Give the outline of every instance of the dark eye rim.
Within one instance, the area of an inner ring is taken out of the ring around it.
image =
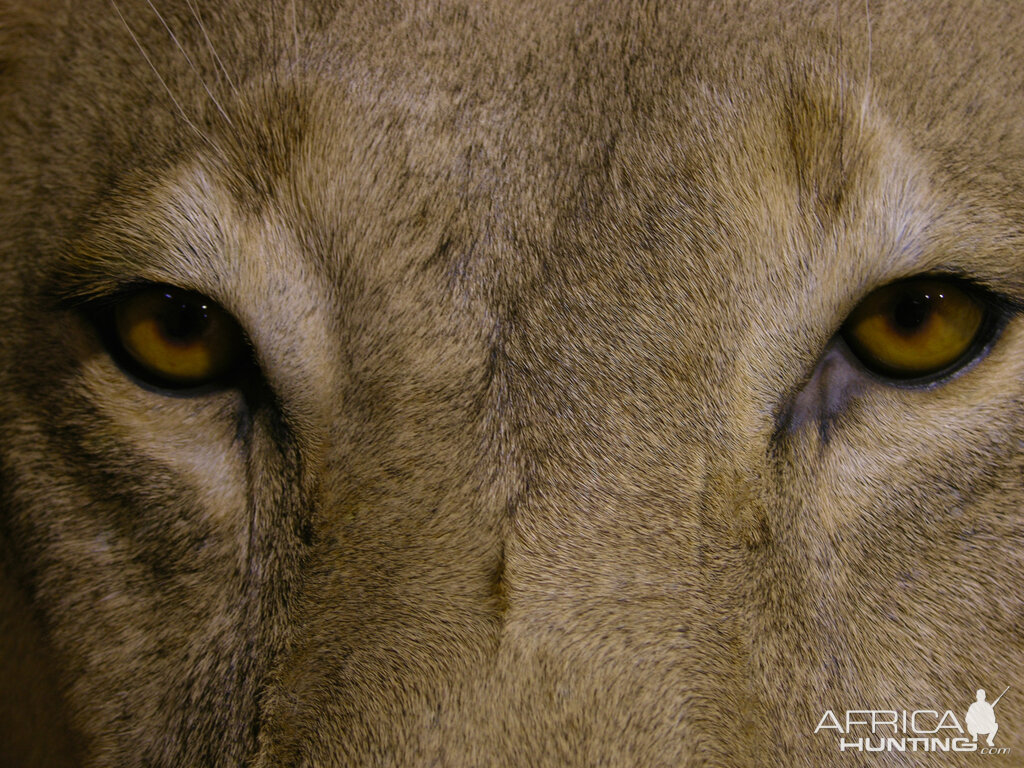
[[[244,330],[231,313],[218,302],[205,294],[168,283],[143,281],[128,284],[114,292],[100,298],[93,299],[80,307],[80,311],[94,328],[103,347],[114,363],[135,385],[146,390],[167,396],[194,397],[210,394],[240,386],[258,370],[251,342]],[[163,376],[147,367],[135,358],[121,341],[117,330],[116,311],[119,304],[145,292],[166,290],[198,297],[213,305],[234,321],[238,329],[242,347],[234,364],[221,374],[197,384],[185,383]]]
[[[987,356],[1000,337],[1009,321],[1019,310],[1010,299],[958,274],[928,272],[909,276],[880,285],[865,294],[847,315],[836,334],[836,341],[842,345],[848,359],[865,376],[889,387],[901,389],[929,389],[937,387],[970,370]],[[983,317],[973,340],[959,357],[947,366],[927,374],[913,377],[900,377],[888,375],[872,367],[864,361],[847,339],[848,322],[857,306],[875,291],[899,284],[920,280],[948,281],[982,305]]]

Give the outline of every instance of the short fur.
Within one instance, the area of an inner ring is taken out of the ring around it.
[[[1024,13],[1012,2],[504,2],[223,2],[200,7],[197,0],[6,1],[0,10],[0,347],[1,761],[6,765],[175,766],[817,766],[977,765],[980,754],[839,753],[834,733],[813,733],[825,709],[966,709],[978,687],[1001,691],[998,766],[1024,761],[1024,326],[1015,314],[981,362],[935,387],[894,388],[862,372],[832,340],[847,313],[875,286],[919,272],[956,272],[1024,303]],[[251,338],[261,374],[244,387],[183,398],[141,386],[112,363],[78,304],[136,281],[168,282],[208,294],[233,313]]]

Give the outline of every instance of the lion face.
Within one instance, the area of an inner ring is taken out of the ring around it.
[[[120,0],[53,7],[0,9],[4,205],[0,214],[0,504],[3,762],[22,765],[881,766],[918,760],[895,748],[868,755],[862,740],[938,738],[954,744],[935,763],[975,765],[964,715],[980,687],[991,691],[1006,766],[1024,749],[1022,594],[1024,471],[1024,293],[1020,14],[1005,6],[749,4],[558,8],[544,3],[287,5]],[[866,726],[843,717],[850,710],[883,712]]]

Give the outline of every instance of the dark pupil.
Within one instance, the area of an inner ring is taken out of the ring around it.
[[[894,305],[892,312],[892,317],[897,329],[906,332],[916,331],[927,320],[932,310],[932,298],[927,294],[918,293],[914,294],[903,294]]]
[[[162,332],[168,341],[181,343],[194,341],[198,337],[202,335],[209,322],[207,311],[205,306],[192,300],[171,294],[164,294],[165,302],[159,317]]]

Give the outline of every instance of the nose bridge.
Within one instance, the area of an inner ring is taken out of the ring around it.
[[[729,628],[744,565],[743,522],[735,514],[740,507],[756,518],[757,454],[742,442],[749,418],[742,396],[728,403],[745,385],[725,345],[730,318],[715,309],[728,300],[712,264],[673,265],[670,245],[640,253],[635,243],[598,239],[564,247],[565,263],[552,266],[522,309],[506,354],[520,373],[521,449],[528,461],[527,490],[514,508],[506,550],[510,621],[534,641],[547,637],[550,652],[626,658],[641,647],[667,666],[683,660],[686,645],[699,646],[700,626],[714,625],[721,642],[733,644],[738,630]],[[586,264],[572,257],[574,249],[588,254]]]
[[[323,459],[319,467],[317,531],[297,609],[295,641],[282,659],[264,710],[266,766],[296,752],[325,756],[375,745],[405,765],[456,754],[487,756],[470,764],[559,764],[581,754],[564,734],[629,764],[632,749],[658,749],[683,761],[689,747],[677,736],[679,722],[718,722],[718,735],[704,736],[707,750],[729,764],[747,765],[742,672],[747,662],[743,608],[750,544],[737,508],[754,509],[756,470],[743,466],[742,435],[748,407],[730,402],[747,384],[726,341],[738,320],[725,314],[731,288],[710,223],[690,223],[686,234],[657,201],[625,196],[624,209],[586,209],[585,200],[564,201],[560,230],[530,222],[519,180],[486,208],[461,211],[475,232],[498,207],[521,226],[515,235],[495,230],[479,241],[418,226],[421,216],[396,219],[398,238],[371,231],[349,248],[337,287],[336,349],[344,350],[325,409]],[[332,729],[313,735],[302,726],[313,712]],[[651,204],[641,225],[632,206]],[[699,239],[681,250],[679,236]]]
[[[746,547],[733,520],[737,499],[753,487],[738,466],[733,423],[720,408],[720,351],[678,306],[678,292],[691,289],[684,276],[655,290],[618,273],[565,267],[523,287],[515,305],[495,324],[496,307],[460,301],[446,285],[446,269],[420,271],[399,281],[382,272],[347,299],[350,316],[361,318],[360,333],[346,333],[346,375],[337,378],[319,469],[317,531],[299,603],[295,641],[283,658],[265,708],[267,765],[291,751],[358,749],[358,743],[382,744],[413,761],[436,750],[535,755],[538,764],[552,761],[566,727],[590,732],[592,748],[628,756],[638,716],[668,742],[680,720],[724,719],[733,734],[743,727],[738,712],[722,713],[721,701],[736,702],[746,655],[741,622]],[[325,712],[335,731],[311,736],[300,726],[310,711]],[[734,738],[713,748],[742,765],[744,740]]]

